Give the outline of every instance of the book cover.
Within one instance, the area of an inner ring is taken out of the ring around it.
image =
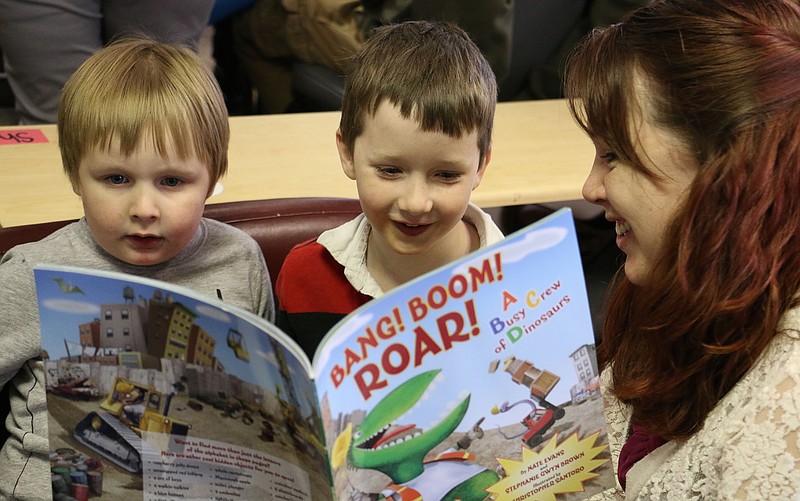
[[[315,356],[316,387],[321,401],[337,499],[369,498],[372,494],[394,499],[531,499],[554,500],[583,499],[614,484],[608,456],[592,325],[576,234],[570,210],[564,209],[510,236],[503,241],[420,278],[368,304],[343,320],[326,338]]]

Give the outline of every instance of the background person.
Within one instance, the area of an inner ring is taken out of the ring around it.
[[[82,62],[113,39],[126,35],[145,34],[159,41],[187,45],[196,49],[215,2],[209,0],[0,0],[0,46],[3,52],[5,70],[15,98],[15,107],[21,124],[56,123],[59,95],[65,83]]]
[[[256,0],[253,6],[235,15],[233,25],[234,51],[252,86],[257,92],[259,113],[280,113],[288,111],[293,100],[292,89],[292,63],[294,59],[323,66],[341,74],[345,72],[348,60],[361,46],[371,29],[382,25],[416,19],[454,22],[466,30],[487,58],[499,79],[506,73],[510,63],[514,0]]]

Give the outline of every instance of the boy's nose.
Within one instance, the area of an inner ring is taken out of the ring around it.
[[[405,188],[405,190],[401,196],[399,202],[399,209],[410,214],[423,214],[431,211],[433,207],[433,201],[429,193],[428,187],[423,183],[409,183]]]
[[[160,214],[156,194],[149,189],[145,188],[138,188],[131,193],[132,199],[130,205],[130,215],[132,218],[144,221],[150,221],[158,218]]]

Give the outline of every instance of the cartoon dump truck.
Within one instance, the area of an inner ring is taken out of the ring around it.
[[[142,432],[156,432],[182,436],[186,436],[191,426],[187,423],[172,419],[168,415],[172,394],[166,395],[149,386],[119,377],[114,382],[112,390],[100,405],[102,411],[92,411],[76,425],[74,436],[78,441],[89,447],[124,469],[133,473],[140,473],[142,469],[141,451],[144,445],[141,436]]]

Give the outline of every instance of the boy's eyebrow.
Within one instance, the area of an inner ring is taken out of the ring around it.
[[[388,153],[383,154],[383,153],[373,151],[366,156],[369,162],[387,162],[391,163],[404,162],[408,161],[408,157],[404,154]],[[449,158],[441,157],[436,159],[436,164],[441,165],[450,165],[459,166],[463,164],[462,158]]]
[[[194,166],[189,166],[186,162],[178,163],[174,163],[170,162],[162,165],[159,169],[165,170],[169,170],[186,171],[195,170]],[[201,163],[202,167],[206,167],[205,165]]]
[[[461,159],[446,159],[442,158],[426,163],[425,169],[449,170],[458,171],[470,171],[474,167],[471,162]],[[370,159],[369,162],[373,164],[389,166],[397,166],[402,167],[410,163],[406,158],[401,156],[399,157],[393,156],[391,157],[383,157],[375,159]]]

